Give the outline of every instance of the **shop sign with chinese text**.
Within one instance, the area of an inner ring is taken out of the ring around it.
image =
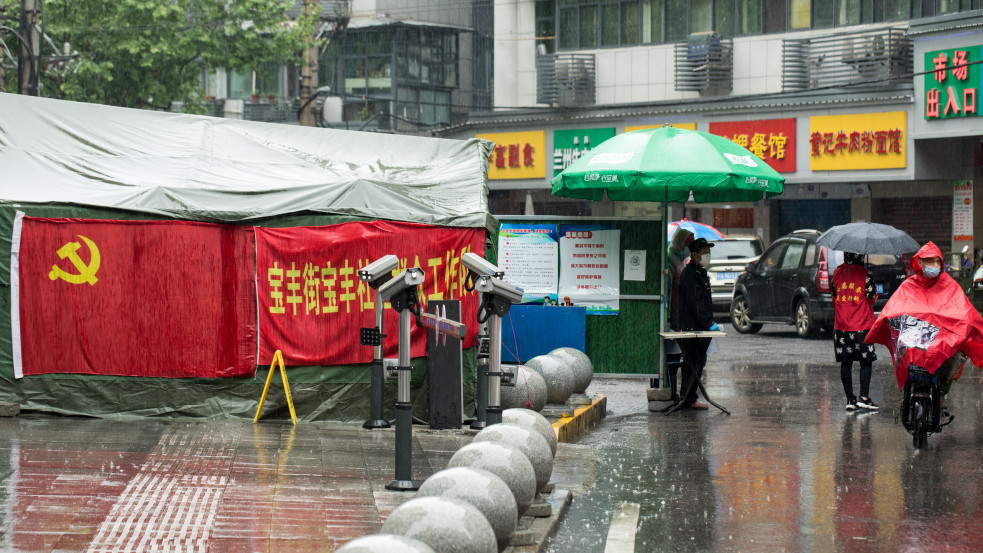
[[[567,130],[554,131],[553,142],[554,153],[553,160],[554,177],[592,148],[615,135],[615,127],[602,128]]]
[[[495,147],[489,158],[489,165],[488,178],[492,180],[544,178],[546,174],[546,162],[545,131],[529,131],[525,132],[480,134],[475,137],[495,142]]]
[[[709,132],[729,139],[752,152],[764,161],[771,167],[780,173],[795,172],[796,168],[795,148],[796,144],[795,135],[797,121],[793,118],[754,121],[714,122],[709,123]]]
[[[810,117],[810,170],[815,171],[906,168],[906,111],[870,113]]]
[[[925,108],[924,119],[931,120],[972,116],[979,116],[978,93],[981,82],[981,76],[978,64],[981,59],[981,46],[965,47],[927,52],[924,56]]]
[[[973,242],[973,183],[970,179],[965,181],[957,181],[954,186],[953,197],[953,234],[952,238],[953,242]]]

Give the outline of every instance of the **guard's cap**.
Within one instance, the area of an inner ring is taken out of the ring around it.
[[[699,252],[702,248],[707,247],[711,248],[715,246],[704,238],[698,238],[688,244],[689,250],[694,253]]]

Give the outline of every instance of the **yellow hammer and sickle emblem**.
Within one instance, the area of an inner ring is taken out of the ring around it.
[[[77,251],[82,245],[78,242],[69,242],[56,251],[61,259],[68,258],[79,272],[75,274],[64,271],[58,265],[53,265],[48,277],[53,280],[61,279],[73,284],[80,284],[84,282],[94,285],[97,281],[96,273],[100,265],[100,254],[97,245],[85,236],[78,235],[86,244],[91,254],[90,264],[85,264],[79,256]]]

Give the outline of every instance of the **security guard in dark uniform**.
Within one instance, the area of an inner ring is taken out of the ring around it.
[[[689,244],[690,260],[680,276],[679,289],[679,322],[682,331],[707,331],[714,325],[711,290],[709,278],[706,269],[710,261],[713,244],[700,237]],[[680,408],[700,409],[704,410],[708,408],[706,404],[697,401],[697,383],[701,377],[707,360],[707,350],[711,338],[690,338],[677,340],[683,353],[681,381],[683,385],[682,393],[688,391]]]

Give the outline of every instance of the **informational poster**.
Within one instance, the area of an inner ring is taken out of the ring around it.
[[[524,290],[523,303],[531,303],[556,304],[559,260],[559,245],[556,225],[544,224],[540,225],[503,224],[500,229],[498,249],[499,268],[505,272],[504,280]]]
[[[966,181],[957,181],[954,186],[953,199],[953,242],[973,242],[973,185],[971,180]]]
[[[620,227],[616,225],[598,225],[563,225],[559,226],[560,244],[560,269],[558,298],[561,305],[570,305],[586,307],[588,315],[617,315],[619,310],[620,282],[619,278],[620,258]]]
[[[646,250],[625,250],[624,273],[624,280],[629,281],[645,281],[645,260]]]

